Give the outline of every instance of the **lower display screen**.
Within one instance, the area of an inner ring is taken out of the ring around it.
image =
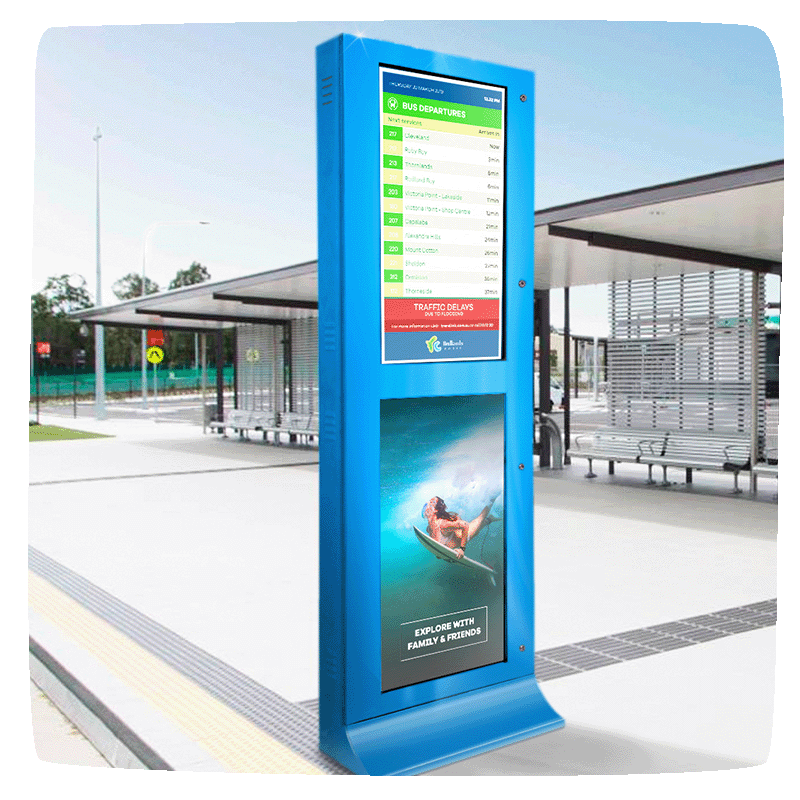
[[[503,479],[504,473],[504,394],[381,400],[380,455],[381,511],[381,624],[382,692],[503,661],[505,657],[505,555]]]

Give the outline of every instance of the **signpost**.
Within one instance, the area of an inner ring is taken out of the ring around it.
[[[157,345],[152,345],[147,347],[146,355],[147,361],[153,364],[154,398],[153,397],[154,409],[154,421],[157,417],[157,365],[163,361],[164,355],[163,349]],[[148,331],[148,342],[150,339],[150,335],[154,331]],[[161,339],[163,344],[163,335]],[[161,333],[159,331],[154,333]]]
[[[77,366],[85,367],[86,353],[85,349],[77,349],[73,351],[73,418],[77,418]]]
[[[49,342],[43,342],[36,342],[36,353],[40,361],[43,359],[49,359],[51,354],[51,346]],[[35,370],[36,398],[36,423],[39,424],[40,410],[40,370]]]
[[[533,74],[525,71],[344,35],[317,49],[320,363],[320,748],[357,774],[412,774],[563,726],[563,719],[547,704],[534,677],[532,481],[533,243]]]

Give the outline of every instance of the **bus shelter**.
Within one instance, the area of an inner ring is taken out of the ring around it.
[[[89,323],[126,327],[197,332],[203,337],[202,353],[206,352],[206,337],[213,337],[217,364],[223,363],[223,331],[232,330],[234,342],[234,407],[250,410],[317,411],[317,263],[313,261],[224,281],[210,282],[149,295],[102,307],[81,310],[71,316]],[[222,420],[225,416],[222,369],[217,369],[215,418]]]
[[[765,460],[765,275],[781,276],[783,236],[783,160],[548,208],[535,214],[535,243],[536,329],[542,353],[550,353],[550,290],[564,290],[564,438],[568,449],[570,438],[570,287],[591,284],[609,284],[609,334],[607,352],[609,425],[617,427],[729,430],[750,434],[750,464]],[[542,357],[539,372],[540,396],[545,396],[550,383],[550,359]],[[545,437],[540,451],[540,465],[548,466],[550,457]],[[755,475],[751,469],[751,489],[755,489]]]
[[[569,460],[571,378],[570,287],[592,284],[609,285],[609,336],[603,347],[611,426],[749,431],[752,465],[765,460],[765,276],[782,273],[784,164],[782,160],[702,176],[545,209],[535,215],[535,330],[541,353],[551,352],[550,291],[564,291],[563,352],[565,458]],[[73,313],[74,318],[95,324],[194,331],[214,337],[218,361],[222,361],[222,331],[233,328],[235,340],[235,408],[318,413],[317,261],[311,261],[243,277],[182,288]],[[541,357],[538,370],[539,397],[549,397],[550,359]],[[224,418],[222,373],[217,371],[216,417]],[[547,438],[542,436],[538,462],[544,467],[552,463]]]

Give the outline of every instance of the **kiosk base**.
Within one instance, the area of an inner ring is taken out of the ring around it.
[[[439,700],[347,726],[344,730],[347,741],[328,742],[322,734],[321,749],[355,773],[374,775],[411,775],[426,771],[500,747],[563,727],[565,721],[549,706],[534,677],[526,677]]]

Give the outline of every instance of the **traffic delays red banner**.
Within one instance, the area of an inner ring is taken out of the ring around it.
[[[500,314],[500,301],[496,299],[435,299],[385,298],[384,303],[384,332],[401,332],[435,330],[463,331],[474,330],[499,330]]]

